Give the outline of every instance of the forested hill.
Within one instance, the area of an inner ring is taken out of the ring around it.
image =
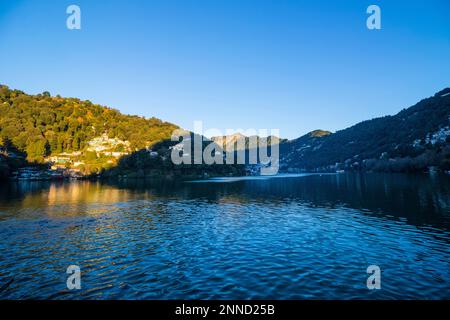
[[[131,150],[140,149],[168,138],[177,126],[155,118],[147,119],[137,116],[124,115],[116,110],[74,98],[51,97],[47,92],[36,95],[30,95],[18,90],[11,90],[5,86],[0,86],[0,136],[3,140],[8,139],[21,151],[27,151],[29,157],[38,158],[51,153],[69,152],[82,150],[90,140],[106,132],[110,138],[115,137],[124,141],[129,141]]]
[[[344,130],[339,131],[333,134],[309,134],[300,138],[280,145],[280,161],[283,171],[302,170],[308,170],[331,171],[345,169],[361,169],[381,171],[418,171],[425,170],[430,166],[437,166],[450,171],[450,88],[446,88],[433,96],[423,100],[415,105],[392,116],[387,116],[362,122]]]
[[[173,131],[177,126],[155,118],[147,119],[142,117],[125,115],[116,110],[74,98],[63,98],[59,96],[52,96],[47,92],[36,95],[30,95],[18,90],[12,90],[2,85],[0,89],[0,147],[3,152],[7,149],[14,155],[19,154],[26,157],[29,162],[43,162],[45,158],[54,155],[78,156],[71,160],[93,167],[100,167],[105,163],[111,163],[111,159],[107,159],[109,155],[133,152],[170,138]]]
[[[68,169],[87,175],[106,172],[110,175],[191,175],[230,175],[246,174],[242,166],[218,166],[210,167],[174,166],[170,161],[170,151],[177,142],[168,142],[177,126],[155,118],[147,119],[142,117],[125,115],[116,110],[74,98],[63,98],[59,96],[51,96],[48,92],[32,95],[0,85],[0,176],[6,177],[13,169],[30,164],[50,164],[57,169]],[[432,165],[450,171],[450,88],[447,88],[407,109],[402,110],[398,114],[365,121],[335,133],[319,130],[292,141],[280,140],[280,171],[325,171],[348,170],[403,171],[424,171]]]
[[[172,132],[180,127],[154,118],[148,119],[137,116],[125,115],[116,110],[74,98],[66,98],[52,96],[47,92],[36,95],[30,95],[18,90],[12,90],[5,86],[0,86],[0,178],[13,177],[22,178],[37,175],[37,179],[45,179],[63,171],[65,176],[78,177],[94,176],[113,177],[200,177],[222,175],[245,175],[245,167],[241,165],[205,165],[173,164],[171,160],[172,147],[193,158],[192,150],[179,149],[178,141],[171,141]],[[23,173],[30,165],[34,171],[37,167],[40,172]],[[204,141],[205,148],[209,141]]]

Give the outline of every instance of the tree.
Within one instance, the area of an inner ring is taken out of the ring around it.
[[[50,147],[48,141],[42,138],[40,138],[29,144],[28,145],[26,149],[27,154],[27,158],[31,161],[39,161],[39,162],[43,161],[44,157],[48,155]]]

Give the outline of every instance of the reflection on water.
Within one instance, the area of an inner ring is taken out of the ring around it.
[[[132,180],[125,182],[85,182],[63,183],[37,182],[6,183],[0,186],[0,298],[103,299],[171,299],[175,298],[284,299],[324,298],[353,299],[414,298],[437,299],[450,298],[450,179],[446,176],[411,175],[347,174],[343,175],[302,175],[263,179],[229,179],[190,183]],[[66,267],[72,264],[80,265],[82,272],[82,291],[69,291],[66,287]],[[369,291],[366,287],[366,268],[373,263],[382,268],[382,291]]]

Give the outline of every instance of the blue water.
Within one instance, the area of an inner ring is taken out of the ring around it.
[[[349,174],[344,175],[303,175],[249,179],[215,179],[209,182],[179,183],[132,181],[116,183],[80,182],[52,184],[35,182],[3,183],[0,189],[0,299],[339,299],[450,299],[450,178],[446,176],[412,175]],[[81,269],[81,290],[69,291],[66,286],[66,267],[77,264]],[[369,290],[366,285],[368,265],[379,265],[381,272],[381,290]]]

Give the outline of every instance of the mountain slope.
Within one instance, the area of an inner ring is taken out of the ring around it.
[[[157,176],[204,176],[245,174],[245,166],[219,165],[174,165],[171,160],[171,148],[178,143],[171,141],[172,132],[180,127],[154,118],[148,119],[137,116],[125,115],[116,110],[74,98],[53,97],[47,92],[36,95],[30,95],[18,90],[12,90],[5,86],[0,86],[0,178],[6,178],[16,169],[31,165],[39,167],[41,171],[50,166],[52,171],[62,171],[66,173],[85,176],[93,175],[138,177]],[[193,151],[186,151],[187,155]]]
[[[106,133],[111,138],[116,137],[121,140],[129,141],[131,150],[140,149],[168,138],[172,132],[177,126],[155,118],[147,119],[137,116],[124,115],[116,110],[73,98],[51,97],[49,93],[45,93],[37,95],[30,95],[18,90],[11,90],[5,86],[0,86],[0,136],[3,141],[8,140],[19,150],[28,153],[28,157],[34,160],[50,154],[83,150],[91,140]]]
[[[318,136],[307,135],[280,145],[280,162],[283,170],[309,170],[330,171],[344,169],[360,169],[390,171],[409,171],[422,170],[429,166],[441,166],[444,170],[448,167],[450,127],[450,88],[447,88],[407,109],[403,110],[394,116],[387,116],[362,122],[333,134]]]

